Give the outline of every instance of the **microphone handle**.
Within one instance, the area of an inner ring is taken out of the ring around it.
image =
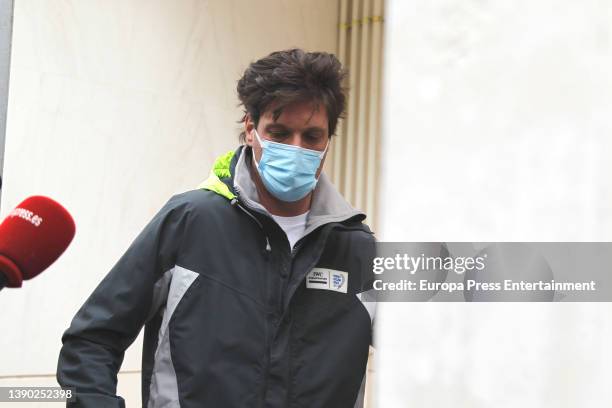
[[[5,287],[8,282],[8,281],[5,275],[3,275],[5,274],[0,272],[0,291]]]
[[[13,287],[20,287],[23,280],[23,275],[18,266],[10,259],[4,255],[0,254],[0,290],[9,284]]]

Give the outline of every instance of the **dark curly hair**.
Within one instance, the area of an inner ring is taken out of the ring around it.
[[[345,89],[341,86],[346,73],[338,59],[332,54],[324,52],[306,52],[300,48],[274,52],[250,64],[237,84],[238,97],[245,112],[240,122],[245,120],[248,113],[257,127],[261,115],[274,103],[275,107],[273,115],[275,121],[281,115],[283,108],[292,103],[299,102],[312,101],[325,107],[328,117],[328,129],[330,137],[335,133],[338,120],[343,117],[346,105]],[[240,141],[245,143],[245,133],[241,132]]]

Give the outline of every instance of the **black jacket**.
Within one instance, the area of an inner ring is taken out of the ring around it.
[[[365,215],[347,204],[323,173],[315,189],[305,234],[291,252],[286,235],[257,201],[255,186],[249,176],[250,149],[241,147],[217,159],[210,178],[198,189],[174,196],[150,222],[79,310],[64,336],[58,364],[57,379],[62,386],[76,386],[77,402],[72,406],[101,408],[124,406],[123,398],[116,396],[117,375],[126,349],[145,326],[142,366],[142,389],[143,407],[224,408],[241,407],[350,408],[354,406],[365,374],[375,304],[364,300],[361,293],[371,288],[372,279],[370,259],[374,252],[374,236],[363,222]]]

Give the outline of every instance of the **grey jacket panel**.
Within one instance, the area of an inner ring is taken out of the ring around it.
[[[199,275],[195,272],[177,265],[169,271],[171,277],[171,281],[158,338],[159,342],[155,355],[154,369],[152,375],[150,387],[150,395],[148,403],[148,408],[161,408],[180,407],[179,402],[178,383],[172,360],[170,346],[170,338],[168,329],[169,323],[177,306],[190,286]]]

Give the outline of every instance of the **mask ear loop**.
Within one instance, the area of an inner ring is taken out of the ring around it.
[[[331,137],[329,137],[326,145],[325,149],[321,152],[320,159],[324,159],[323,158],[328,149],[331,139]],[[323,172],[321,169],[321,172],[317,178],[316,177],[317,184],[319,180],[319,179]]]
[[[321,160],[327,151],[331,140],[331,137],[328,137],[328,139],[325,149],[321,152],[320,156]]]
[[[262,150],[263,153],[264,146],[262,141],[256,129],[254,127],[253,130]],[[257,161],[255,156],[254,149],[251,147],[253,162],[254,160],[257,169],[259,169],[259,165]]]

